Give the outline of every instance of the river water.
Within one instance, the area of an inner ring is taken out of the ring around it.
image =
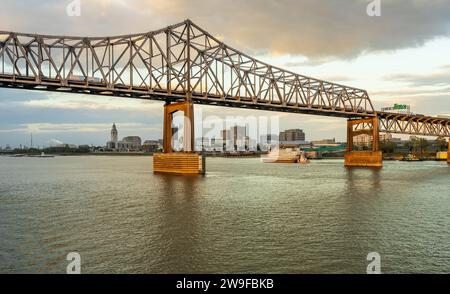
[[[342,160],[313,161],[310,165],[265,164],[254,158],[247,159],[207,158],[207,175],[186,177],[152,174],[152,157],[130,156],[77,156],[42,159],[0,157],[0,273],[66,273],[66,254],[77,251],[81,257],[82,273],[365,273],[368,263],[366,259],[368,252],[378,252],[381,257],[381,272],[386,273],[450,273],[450,167],[444,162],[385,162],[382,170],[364,169],[345,169]]]

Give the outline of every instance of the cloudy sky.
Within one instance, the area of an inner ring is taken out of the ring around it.
[[[410,104],[413,112],[432,115],[450,115],[450,0],[381,0],[381,16],[369,17],[365,11],[370,0],[227,0],[81,0],[81,16],[70,17],[66,13],[66,7],[72,0],[3,0],[0,15],[0,31],[12,31],[47,34],[90,36],[103,36],[151,31],[182,21],[188,18],[226,43],[263,61],[298,73],[332,81],[367,90],[376,109],[400,103]],[[108,138],[112,121],[118,125],[119,136],[138,135],[145,139],[161,138],[162,103],[128,99],[0,89],[0,146],[28,145],[31,132],[36,145],[43,145],[54,139],[68,143],[104,145]],[[339,140],[345,140],[345,119],[292,114],[281,114],[239,110],[239,116],[279,116],[281,128],[303,128],[309,140],[334,137]],[[223,117],[237,115],[234,109],[195,106],[204,116],[218,115]]]

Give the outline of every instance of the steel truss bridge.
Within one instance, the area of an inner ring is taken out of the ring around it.
[[[380,121],[379,131],[383,132],[450,137],[450,119],[413,115],[404,115],[375,111],[367,91],[301,75],[264,63],[228,46],[189,20],[149,33],[107,37],[74,37],[31,34],[0,31],[0,87],[114,96],[169,101],[188,100],[198,104],[203,104],[285,112],[341,117],[352,119],[378,117]]]

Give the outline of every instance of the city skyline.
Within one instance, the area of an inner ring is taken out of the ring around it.
[[[258,133],[256,137],[249,136],[248,131],[248,126],[236,124],[228,129],[222,129],[212,136],[195,136],[196,148],[204,144],[211,147],[216,142],[227,142],[228,145],[234,140],[247,140],[255,145],[263,144],[270,143],[281,144],[288,142],[307,143],[317,146],[324,144],[346,144],[345,141],[336,140],[336,138],[306,139],[307,133],[302,129],[297,128],[293,129],[281,129],[276,132]],[[27,143],[16,145],[8,144],[0,145],[0,149],[9,148],[34,148],[41,149],[50,147],[67,146],[73,146],[74,148],[80,146],[89,146],[110,149],[123,149],[121,148],[111,147],[110,142],[121,143],[130,139],[139,138],[140,142],[139,145],[143,146],[145,142],[162,142],[163,138],[153,138],[143,137],[130,133],[120,136],[119,135],[117,124],[113,122],[108,134],[106,144],[90,144],[86,142],[78,143],[67,141],[61,141],[54,138],[47,141],[45,145],[34,144],[35,140],[33,133],[30,133],[28,144]],[[388,133],[380,133],[380,141],[390,141],[399,143],[409,141],[413,138],[420,138],[423,136],[409,135],[404,135]],[[367,144],[371,140],[368,135],[359,135],[354,138],[355,144]],[[174,141],[184,140],[178,135],[180,134],[177,127],[174,128],[178,130],[174,134]],[[423,139],[432,142],[438,138],[426,137]],[[195,150],[200,151],[200,149]]]

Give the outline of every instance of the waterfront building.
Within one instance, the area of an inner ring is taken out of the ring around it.
[[[281,148],[310,148],[312,143],[305,141],[305,134],[303,130],[299,129],[291,129],[280,132],[279,137],[279,144]]]
[[[287,130],[280,132],[279,136],[279,140],[280,142],[287,141],[305,141],[305,136],[306,138],[304,131],[300,129],[291,129]]]
[[[392,139],[393,138],[391,133],[380,133],[379,135],[379,139],[381,142],[386,141],[391,141]]]
[[[232,151],[245,150],[247,145],[247,149],[248,148],[248,144],[246,145],[249,141],[246,135],[246,130],[248,129],[244,126],[239,126],[235,125],[234,127],[230,128],[230,130],[222,130],[222,140],[224,149],[228,151]]]
[[[120,151],[140,151],[141,149],[141,138],[137,136],[130,136],[123,138],[121,141],[117,142],[117,150]]]
[[[106,147],[108,149],[116,151],[140,151],[141,149],[141,138],[137,136],[129,136],[124,138],[120,141],[118,141],[118,131],[116,126],[114,122],[111,131],[111,136],[110,141],[107,142]]]
[[[145,152],[151,153],[156,152],[162,149],[162,144],[158,141],[160,140],[145,140],[142,146],[142,150]]]
[[[341,144],[336,142],[335,138],[332,139],[327,139],[317,140],[311,141],[311,144],[315,146],[333,146]]]

